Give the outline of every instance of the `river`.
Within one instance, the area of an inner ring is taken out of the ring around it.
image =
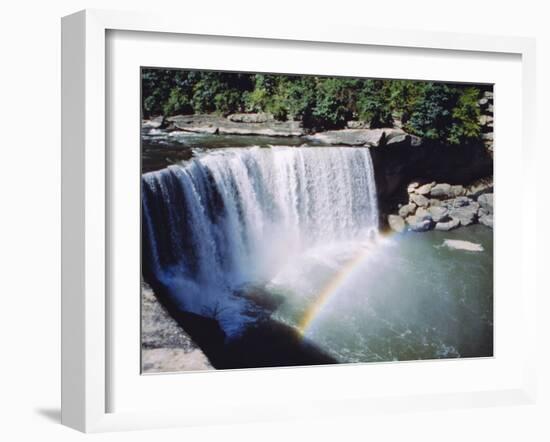
[[[242,342],[252,350],[262,344],[250,339],[261,322],[289,328],[299,338],[339,363],[493,356],[493,230],[479,224],[446,232],[432,231],[420,233],[389,234],[379,231],[374,169],[368,149],[319,146],[302,147],[303,140],[172,133],[153,130],[143,134],[143,271],[178,310],[217,321],[228,343]],[[443,244],[448,240],[463,240],[481,246],[477,252],[450,248]],[[245,363],[233,360],[227,367],[255,366],[253,357]],[[263,365],[297,365],[276,357]],[[285,146],[272,146],[276,139]]]

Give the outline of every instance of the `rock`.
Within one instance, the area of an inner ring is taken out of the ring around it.
[[[408,217],[407,216],[406,220],[410,230],[418,232],[430,230],[432,226],[432,222],[431,219],[422,219],[416,216],[416,215],[412,215]]]
[[[484,251],[483,245],[467,241],[461,240],[457,240],[445,239],[442,245],[450,249],[455,250],[462,250],[480,252]]]
[[[480,218],[482,217],[490,214],[488,210],[487,210],[482,207],[480,207],[477,214],[479,219]]]
[[[142,279],[141,310],[141,323],[142,367],[144,372],[169,372],[191,370],[206,370],[214,368],[206,356],[190,337],[169,314],[158,300],[150,287]]]
[[[457,208],[462,207],[468,206],[474,202],[473,200],[465,196],[460,196],[458,197],[453,199],[446,202],[449,207]]]
[[[489,91],[485,91],[483,94],[483,96],[491,100],[492,100],[494,95],[493,92]]]
[[[493,178],[487,179],[486,177],[485,179],[481,179],[475,182],[468,186],[466,194],[472,198],[477,199],[481,195],[485,193],[493,193]]]
[[[478,102],[480,106],[486,106],[489,102],[488,98],[484,97],[480,99],[479,100]]]
[[[304,129],[300,127],[300,123],[296,121],[288,121],[284,122],[273,120],[252,123],[241,121],[237,122],[230,119],[214,115],[194,114],[196,115],[180,115],[167,118],[177,129],[189,132],[213,134],[238,135],[249,135],[283,137],[296,137],[304,135]],[[242,120],[249,118],[258,121],[263,120],[264,117],[259,114],[235,114],[234,118]]]
[[[417,182],[413,182],[408,185],[407,190],[408,193],[412,193],[415,189],[419,187],[419,183]]]
[[[493,215],[484,215],[479,218],[479,222],[484,225],[488,227],[493,228]]]
[[[400,233],[404,231],[406,226],[404,220],[401,216],[397,215],[389,215],[388,218],[388,223],[391,229],[396,232]]]
[[[420,137],[413,135],[411,135],[410,138],[410,142],[412,147],[418,147],[422,146],[423,142],[423,139]]]
[[[264,123],[274,118],[271,115],[266,113],[235,113],[237,114],[232,114],[227,117],[227,119],[233,122],[248,123]]]
[[[467,226],[472,224],[476,221],[478,207],[471,205],[466,206],[449,209],[449,216],[454,219],[459,219],[461,226]]]
[[[416,218],[420,220],[428,220],[433,221],[431,213],[425,208],[421,207],[420,207],[416,210],[415,214]]]
[[[431,190],[435,185],[437,183],[433,182],[431,183],[425,184],[415,189],[414,192],[420,195],[425,195],[429,194]]]
[[[494,120],[492,116],[490,115],[480,115],[479,120],[480,125],[482,126],[486,126],[492,123],[493,123]]]
[[[410,196],[410,200],[415,204],[418,206],[423,207],[428,207],[429,205],[429,199],[422,195],[415,194],[411,194]]]
[[[400,208],[398,213],[400,217],[405,218],[410,215],[414,214],[416,210],[416,205],[411,203],[404,205]]]
[[[455,185],[451,186],[450,193],[454,196],[456,197],[467,194],[466,193],[466,189],[461,185]]]
[[[361,129],[368,128],[368,124],[366,122],[354,120],[351,120],[346,123],[346,127],[350,129]]]
[[[454,192],[451,192],[451,184],[441,183],[437,184],[431,189],[430,194],[431,197],[441,199],[446,199],[451,197],[454,196]]]
[[[439,223],[439,222],[447,220],[449,212],[447,208],[440,206],[431,206],[428,210],[434,222]]]
[[[430,206],[440,206],[442,205],[442,201],[437,199],[431,199],[429,200]]]
[[[165,122],[165,120],[163,116],[158,116],[147,120],[143,120],[142,124],[143,126],[148,128],[155,129],[162,128]]]
[[[327,144],[334,145],[363,146],[376,147],[386,145],[394,138],[406,134],[405,132],[399,129],[391,128],[381,128],[379,129],[344,129],[321,132],[308,136],[307,139],[315,141],[319,141]]]
[[[480,195],[477,200],[477,201],[482,208],[486,210],[489,214],[492,214],[494,209],[493,204],[493,193],[486,193],[481,195]]]
[[[450,219],[449,221],[445,221],[445,222],[441,221],[436,223],[435,228],[436,230],[443,231],[448,231],[453,229],[459,227],[460,223],[461,222],[457,219]]]
[[[399,144],[408,145],[410,144],[410,137],[408,134],[402,133],[404,134],[399,134],[387,139],[386,144],[388,146],[401,145]]]
[[[489,133],[482,134],[482,140],[487,141],[493,141],[493,132],[489,132]]]

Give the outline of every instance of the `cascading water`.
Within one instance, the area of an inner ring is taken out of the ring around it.
[[[245,285],[266,284],[277,279],[278,274],[295,259],[312,250],[334,243],[357,242],[377,235],[378,229],[378,211],[373,166],[368,148],[255,147],[211,150],[200,154],[190,161],[142,175],[142,204],[143,270],[145,277],[162,285],[181,310],[217,319],[227,336],[236,334],[249,319],[246,302],[234,294]]]

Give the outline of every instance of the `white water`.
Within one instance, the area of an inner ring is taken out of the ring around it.
[[[285,147],[212,149],[186,163],[142,175],[143,231],[143,271],[165,286],[183,310],[218,319],[227,334],[236,333],[247,319],[243,302],[231,294],[247,284],[264,284],[274,279],[288,265],[315,250],[335,244],[358,242],[377,234],[378,228],[378,213],[373,168],[369,150],[365,148],[307,148]]]

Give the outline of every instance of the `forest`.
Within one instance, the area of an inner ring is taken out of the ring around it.
[[[300,122],[303,128],[311,132],[345,128],[351,120],[372,128],[400,126],[409,133],[423,138],[449,144],[466,144],[479,141],[481,133],[479,100],[484,92],[493,88],[489,85],[455,84],[425,81],[372,79],[297,75],[240,73],[152,68],[142,68],[142,114],[144,118],[162,115],[215,114],[225,116],[235,113],[267,113],[280,121],[294,120]]]

